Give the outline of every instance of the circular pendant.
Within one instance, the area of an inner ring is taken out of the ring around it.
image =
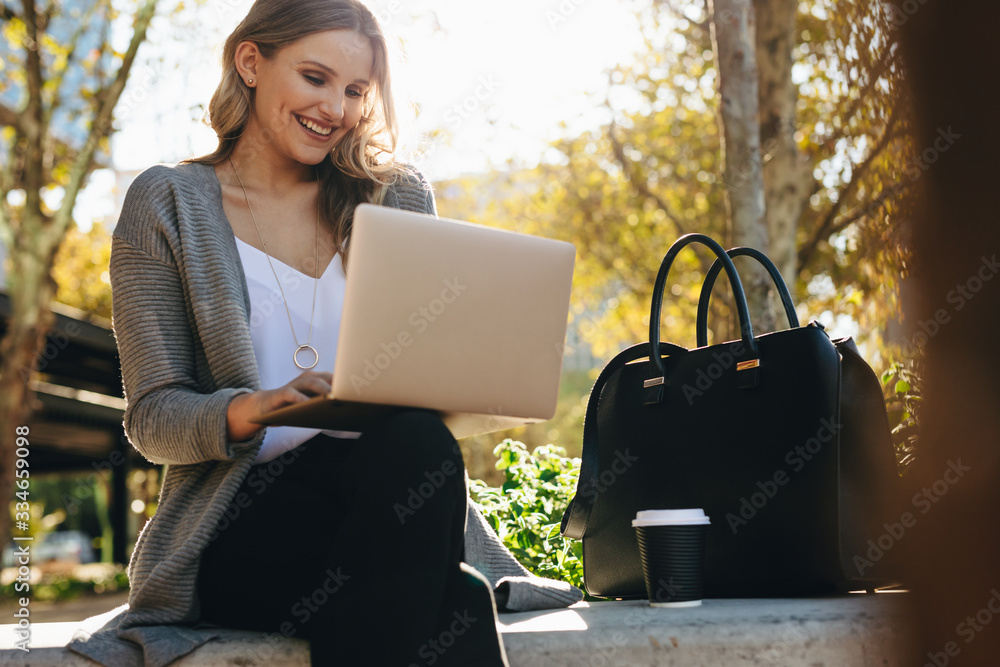
[[[311,369],[317,365],[318,361],[318,353],[315,348],[308,344],[303,344],[298,346],[298,347],[293,355],[293,361],[298,368],[305,370]],[[311,352],[313,356],[312,363],[305,365],[298,360],[298,354],[304,350],[307,350]]]

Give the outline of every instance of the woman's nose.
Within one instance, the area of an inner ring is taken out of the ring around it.
[[[342,92],[333,92],[326,96],[320,104],[320,111],[326,116],[332,120],[336,121],[342,118],[344,114],[343,109],[343,100],[344,96]]]

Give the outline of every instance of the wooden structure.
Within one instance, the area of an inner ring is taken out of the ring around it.
[[[52,305],[56,320],[40,356],[36,374],[26,378],[33,391],[33,414],[29,423],[31,435],[31,468],[34,473],[61,472],[94,472],[110,482],[111,492],[109,511],[113,534],[112,557],[117,562],[127,562],[127,549],[134,540],[128,529],[129,502],[126,481],[129,469],[151,466],[128,443],[122,427],[124,401],[117,349],[109,321],[59,304]],[[10,311],[10,302],[7,294],[0,292],[0,335],[5,334]]]

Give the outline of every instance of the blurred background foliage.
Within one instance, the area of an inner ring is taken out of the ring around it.
[[[579,248],[573,314],[592,324],[582,333],[599,361],[606,361],[627,344],[648,340],[648,315],[653,281],[664,252],[681,234],[698,231],[722,240],[728,238],[717,112],[718,97],[708,22],[703,1],[651,2],[640,9],[643,47],[634,60],[609,72],[604,104],[608,121],[595,131],[556,140],[537,165],[508,164],[487,174],[471,174],[436,184],[440,214],[565,239]],[[796,275],[785,275],[803,321],[819,318],[827,327],[843,325],[858,338],[870,362],[888,364],[898,355],[893,348],[899,316],[899,283],[909,266],[901,195],[918,180],[922,169],[909,138],[908,105],[900,89],[903,78],[893,39],[892,15],[883,5],[835,0],[810,0],[800,3],[793,75],[799,91],[794,139],[814,174],[809,200],[797,230],[798,259]],[[694,314],[705,264],[692,253],[683,253],[672,271],[663,310],[663,338],[691,348],[694,344]],[[723,309],[715,311],[711,325],[715,338],[732,336],[732,322]],[[728,288],[722,279],[719,294]]]
[[[111,236],[100,221],[95,221],[88,232],[74,226],[69,229],[60,246],[53,268],[53,277],[57,284],[56,300],[110,320],[112,316],[109,268],[111,248]]]

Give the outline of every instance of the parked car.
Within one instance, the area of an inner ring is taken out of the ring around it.
[[[78,564],[92,563],[96,560],[91,537],[82,531],[70,530],[47,533],[30,542],[20,542],[19,545],[30,544],[30,565],[40,565],[44,563],[54,561]],[[13,543],[4,548],[2,561],[4,567],[11,567],[16,565],[15,552],[18,546]]]

